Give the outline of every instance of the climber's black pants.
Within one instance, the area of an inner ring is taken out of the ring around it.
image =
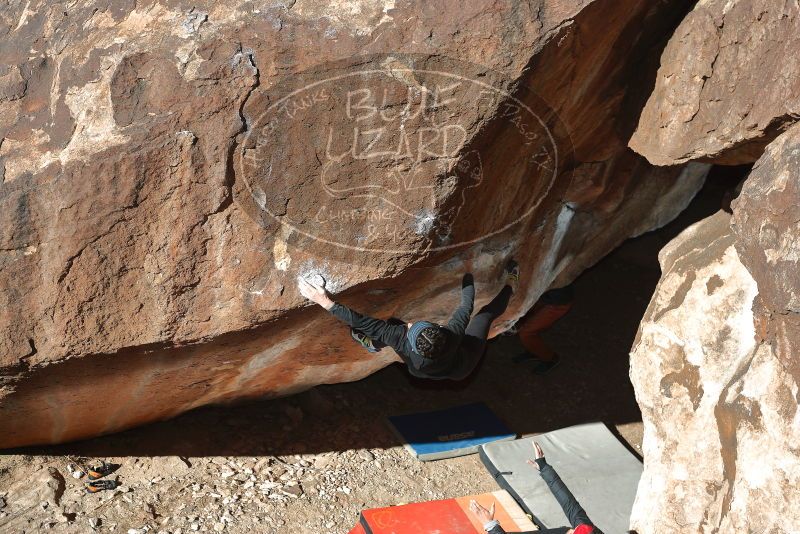
[[[469,376],[479,363],[486,350],[487,338],[493,321],[505,312],[513,291],[511,287],[506,285],[491,302],[482,307],[470,321],[466,328],[465,333],[458,350],[457,362],[454,369],[448,373],[446,378],[454,380],[461,380]]]

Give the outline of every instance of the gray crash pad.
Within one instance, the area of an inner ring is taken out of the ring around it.
[[[632,508],[643,467],[641,462],[600,422],[561,429],[534,437],[484,445],[479,450],[481,460],[502,488],[506,489],[534,519],[541,528],[555,528],[567,525],[567,519],[551,492],[534,467],[525,462],[534,457],[533,441],[541,445],[547,461],[554,468],[597,527],[607,534],[627,532]]]

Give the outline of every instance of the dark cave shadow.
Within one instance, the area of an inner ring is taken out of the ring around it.
[[[562,363],[545,377],[533,374],[526,363],[514,363],[512,357],[522,350],[517,336],[501,336],[492,341],[487,355],[476,373],[461,384],[414,380],[397,364],[358,382],[318,387],[292,397],[199,408],[175,418],[107,436],[55,446],[11,449],[2,454],[63,455],[90,457],[177,456],[181,457],[288,455],[359,449],[387,448],[402,445],[384,421],[390,415],[441,408],[483,400],[518,434],[527,436],[581,423],[601,421],[612,427],[642,421],[629,377],[629,351],[660,274],[657,256],[659,250],[686,227],[716,212],[746,171],[746,167],[714,168],[703,190],[676,220],[660,229],[628,241],[575,281],[575,302],[571,311],[542,336],[562,356]]]

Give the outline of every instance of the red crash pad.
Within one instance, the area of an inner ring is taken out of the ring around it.
[[[495,517],[507,532],[519,532],[535,530],[535,526],[506,491],[495,491],[494,493],[443,500],[408,504],[383,508],[363,510],[360,520],[360,524],[366,534],[483,534],[482,525],[469,510],[469,503],[473,499],[488,509],[494,502],[496,509]],[[355,530],[350,534],[356,534]]]

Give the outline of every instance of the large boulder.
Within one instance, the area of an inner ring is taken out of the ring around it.
[[[764,155],[755,166],[743,185],[741,195],[734,203],[734,216],[733,225],[737,238],[737,248],[744,263],[758,284],[761,303],[771,314],[789,316],[800,313],[800,218],[800,125],[795,125],[768,146]]]
[[[400,1],[195,2],[191,8],[169,1],[34,2],[10,2],[0,13],[0,309],[0,447],[58,442],[96,435],[171,416],[200,405],[265,395],[284,395],[318,384],[356,380],[388,364],[390,354],[369,355],[351,342],[346,330],[320,309],[308,307],[296,289],[297,277],[322,277],[344,302],[376,316],[444,320],[456,303],[461,272],[474,271],[481,304],[499,289],[503,263],[513,255],[523,266],[521,288],[495,333],[526,311],[549,286],[569,281],[628,237],[666,223],[684,208],[704,181],[705,165],[656,170],[625,146],[647,90],[645,76],[689,2],[632,0],[446,2]]]
[[[800,250],[797,222],[800,199],[800,126],[795,126],[771,143],[746,181],[731,215],[722,211],[684,231],[661,251],[659,258],[663,274],[639,330],[631,355],[631,377],[644,420],[644,471],[633,512],[632,527],[641,532],[782,532],[800,521],[797,499],[800,485],[800,360],[800,323],[798,261]]]
[[[693,160],[702,160],[725,164],[742,164],[756,161],[768,143],[800,116],[800,5],[796,2],[776,2],[772,0],[707,0],[698,3],[674,33],[662,55],[655,87],[640,118],[639,125],[630,142],[631,147],[655,165],[670,165]]]

